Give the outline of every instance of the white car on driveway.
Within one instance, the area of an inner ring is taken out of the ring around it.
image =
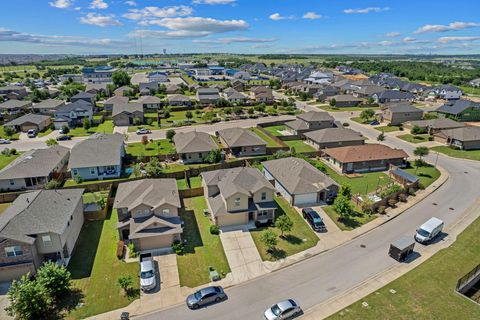
[[[140,286],[142,291],[150,291],[155,289],[157,285],[156,277],[156,273],[155,262],[151,254],[140,254]]]

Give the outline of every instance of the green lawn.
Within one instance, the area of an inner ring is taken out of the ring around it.
[[[182,239],[186,240],[185,253],[181,255],[177,255],[177,259],[180,282],[180,286],[195,287],[210,282],[208,269],[211,265],[223,277],[231,271],[227,261],[219,235],[212,235],[209,230],[211,223],[210,218],[204,216],[203,211],[207,206],[205,198],[201,196],[192,198],[184,199],[185,209],[180,211],[180,215],[185,224]]]
[[[316,149],[311,146],[307,144],[302,140],[293,140],[289,141],[284,141],[285,144],[291,148],[293,147],[297,153],[310,152],[316,151]]]
[[[202,186],[201,184],[202,184],[201,176],[197,176],[195,177],[191,177],[189,178],[190,182],[190,186],[193,190],[193,188],[198,188]]]
[[[73,285],[84,293],[83,305],[70,313],[69,317],[77,319],[81,319],[112,310],[127,306],[133,300],[139,298],[139,278],[138,280],[139,267],[139,263],[125,263],[117,259],[116,254],[116,250],[118,239],[118,232],[115,227],[118,221],[116,210],[113,210],[104,221],[85,221],[82,231],[79,237],[70,262],[68,268],[72,275]],[[117,284],[117,280],[120,275],[131,275],[133,282],[133,290],[129,296],[124,296]]]
[[[105,182],[109,182],[118,181],[120,180],[125,181],[129,179],[127,178],[112,178],[114,179],[95,180],[90,180],[84,181],[80,183],[75,182],[73,179],[69,179],[65,181],[64,186],[64,187],[79,186],[79,187],[83,185],[95,184]]]
[[[386,125],[388,126],[374,126],[375,131],[376,130],[386,132],[384,133],[399,131],[401,127],[399,126],[392,125],[390,126]]]
[[[18,140],[20,135],[20,133],[16,133],[11,136],[7,136],[5,133],[4,128],[4,126],[0,126],[0,138],[5,139],[14,140]]]
[[[348,319],[363,319],[368,320],[387,319],[480,319],[480,306],[456,293],[455,288],[457,281],[475,267],[479,263],[480,249],[478,242],[478,236],[480,232],[480,219],[477,219],[464,231],[450,247],[442,250],[425,262],[401,277],[375,292],[349,306],[345,309],[328,318],[333,320]],[[364,300],[370,305],[366,308],[361,305]],[[395,290],[394,294],[390,292],[391,289]]]
[[[2,154],[0,154],[0,169],[2,169],[15,159],[20,156],[21,153],[16,153],[18,154],[6,156]]]
[[[252,229],[250,232],[257,248],[261,256],[263,261],[273,261],[298,253],[314,246],[318,243],[319,239],[315,233],[311,229],[306,222],[296,210],[284,199],[280,197],[274,197],[279,207],[276,217],[287,214],[293,222],[293,227],[291,231],[285,234],[285,238],[278,237],[278,243],[274,254],[267,253],[267,249],[260,239],[263,231],[269,229],[276,233],[279,237],[281,233],[279,229],[275,227],[261,228]]]
[[[108,120],[97,126],[91,126],[87,131],[86,129],[82,127],[78,127],[70,130],[68,134],[76,137],[83,136],[88,136],[95,133],[113,133],[113,130],[114,126],[113,121],[109,120]]]
[[[341,230],[346,231],[352,230],[363,225],[364,224],[369,222],[378,217],[374,214],[370,215],[360,212],[356,212],[352,215],[346,218],[341,218],[335,211],[331,205],[330,206],[326,206],[322,208],[325,212],[334,222]]]
[[[162,139],[160,140],[154,140],[153,142],[149,142],[147,145],[143,145],[141,142],[135,143],[131,143],[127,144],[126,153],[136,157],[141,156],[152,156],[174,154],[175,152],[175,148],[174,143],[167,139]]]
[[[439,152],[452,157],[459,158],[468,159],[473,160],[480,161],[480,150],[459,150],[453,149],[447,146],[437,146],[439,147],[435,147],[431,148],[431,150]]]
[[[271,134],[271,135],[276,136],[282,136],[282,134],[278,131],[282,131],[287,129],[287,126],[285,125],[279,125],[275,126],[271,126],[265,127],[263,129]]]
[[[161,125],[165,126],[166,125],[171,125],[173,122],[178,121],[184,121],[188,120],[186,116],[187,111],[183,111],[176,111],[170,112],[170,117],[166,119],[161,119]],[[190,110],[193,115],[193,118],[189,120],[192,120],[196,122],[204,122],[202,118],[202,117],[204,113],[197,114],[194,110]]]
[[[353,117],[349,119],[360,124],[368,124],[376,119],[374,118],[370,118],[372,119],[365,120],[359,117]]]
[[[254,132],[256,134],[267,143],[267,147],[281,147],[281,146],[278,142],[274,140],[264,132],[260,129],[256,127],[251,128],[249,129]]]
[[[187,184],[185,179],[178,179],[176,180],[177,184],[177,188],[180,190],[187,190],[188,188]]]
[[[404,170],[419,177],[420,181],[420,184],[425,187],[427,187],[430,185],[439,178],[441,174],[440,171],[431,165],[424,166],[420,167],[417,168],[414,164],[414,162],[411,162],[411,167]]]
[[[183,171],[184,171],[190,168],[200,168],[208,166],[210,166],[212,165],[208,163],[192,164],[187,165],[183,164],[175,163],[170,163],[164,168],[163,172],[168,173]]]
[[[42,132],[38,132],[37,136],[39,137],[43,137],[53,132],[53,129],[51,128],[50,128],[46,129],[46,130]]]
[[[101,197],[105,198],[105,201],[108,194],[107,192],[97,192],[91,193],[93,192],[88,192],[83,194],[83,200],[84,204],[95,203],[98,198]]]
[[[378,107],[370,107],[372,106],[366,107],[335,107],[333,108],[327,104],[320,104],[322,105],[318,105],[317,107],[325,111],[330,112],[335,112],[354,111],[362,111],[368,109],[377,110],[380,108]]]
[[[397,137],[405,141],[412,143],[420,143],[430,141],[428,140],[430,136],[431,135],[425,134],[414,135],[410,134],[407,134],[398,136]]]

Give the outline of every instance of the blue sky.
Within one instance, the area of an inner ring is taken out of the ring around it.
[[[366,1],[356,0],[139,0],[132,1],[116,0],[1,0],[0,39],[0,53],[72,53],[83,54],[106,53],[149,53],[160,52],[165,48],[170,53],[212,52],[253,53],[383,53],[400,54],[412,53],[423,54],[480,54],[480,1],[468,0],[449,1],[446,6],[439,0]]]

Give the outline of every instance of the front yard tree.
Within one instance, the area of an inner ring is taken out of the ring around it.
[[[340,190],[340,195],[344,196],[350,199],[352,195],[352,190],[350,185],[348,184],[342,184]]]
[[[17,319],[25,320],[36,319],[45,319],[48,315],[52,316],[52,300],[45,289],[34,280],[30,279],[30,275],[28,272],[25,276],[24,274],[21,279],[13,282],[8,291],[9,306],[5,309],[8,315]]]
[[[65,127],[64,125],[61,129],[63,134],[68,134],[70,132],[70,128],[69,127],[65,125]]]
[[[112,75],[112,81],[115,85],[117,87],[125,86],[130,84],[130,77],[127,72],[120,70],[119,71],[115,71]]]
[[[149,142],[148,136],[147,135],[143,135],[141,139],[141,141],[142,145],[146,146]]]
[[[203,161],[210,164],[217,163],[221,160],[221,153],[219,149],[214,149],[216,150],[212,150],[204,157]]]
[[[337,99],[333,98],[329,101],[331,102],[329,103],[331,107],[336,107],[336,100]]]
[[[66,294],[71,290],[71,275],[65,266],[61,265],[51,262],[47,262],[39,269],[37,273],[36,278],[37,283],[45,289],[50,296],[58,301]]]
[[[129,275],[121,275],[117,280],[117,282],[121,289],[126,293],[128,293],[129,290],[133,283],[132,277]]]
[[[367,121],[373,117],[375,116],[375,111],[371,109],[365,109],[367,110],[363,110],[360,114],[360,118],[365,121]]]
[[[337,213],[343,218],[350,216],[354,211],[354,209],[350,200],[351,199],[339,194],[335,200],[333,206],[336,213]]]
[[[12,127],[6,126],[8,127],[4,127],[4,132],[6,136],[10,137],[14,135],[16,133],[15,129],[12,128]]]
[[[423,131],[418,125],[414,125],[411,130],[411,133],[415,135],[421,134]]]
[[[280,238],[281,237],[283,238],[285,232],[289,232],[292,230],[293,226],[293,221],[287,215],[283,215],[279,217],[278,217],[276,221],[275,222],[275,227],[277,227],[281,232]]]
[[[169,129],[166,133],[166,138],[171,141],[172,141],[176,133],[175,132],[173,129]]]
[[[385,139],[385,135],[383,131],[378,135],[377,140],[378,141],[384,141]]]
[[[414,151],[414,155],[419,157],[419,160],[422,161],[422,157],[427,156],[429,153],[429,149],[427,147],[423,146],[418,146]]]
[[[88,118],[84,118],[83,121],[83,128],[87,129],[86,130],[90,129],[91,125],[90,120]]]
[[[191,120],[193,117],[193,113],[191,111],[187,111],[185,114],[185,117],[189,120]]]
[[[271,230],[268,229],[262,232],[260,239],[261,241],[267,248],[267,252],[271,253],[274,251],[277,244],[277,235]]]

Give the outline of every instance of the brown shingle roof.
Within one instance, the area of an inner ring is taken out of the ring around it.
[[[342,163],[361,162],[366,161],[385,160],[390,159],[407,158],[408,154],[404,150],[400,149],[393,149],[385,145],[379,144],[367,144],[363,145],[355,146],[350,146],[327,149],[324,152],[331,157]]]

